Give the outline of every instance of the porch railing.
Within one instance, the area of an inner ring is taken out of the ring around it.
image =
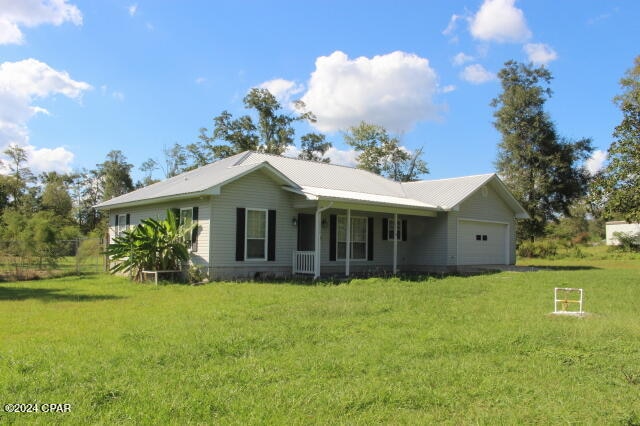
[[[294,251],[293,256],[293,273],[304,274],[315,274],[315,251]]]

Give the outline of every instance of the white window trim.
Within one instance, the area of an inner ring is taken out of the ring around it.
[[[269,232],[268,213],[268,209],[246,208],[245,219],[245,228],[244,257],[245,261],[259,261],[257,262],[267,261],[268,255],[268,244]],[[252,258],[248,257],[248,220],[250,211],[264,212],[265,222],[264,247],[264,258]]]
[[[191,213],[191,220],[193,223],[193,207],[182,207],[184,208],[180,208],[180,212],[178,220],[179,227],[180,226],[182,225],[182,212],[185,211],[190,211]],[[192,243],[191,239],[192,237],[190,232],[188,238],[187,242],[188,250],[191,251],[192,247]]]
[[[394,225],[395,227],[393,216],[392,218],[388,218],[387,227],[387,239],[390,241],[394,241]],[[399,242],[403,242],[402,225],[403,219],[399,218],[397,219],[398,227],[398,232],[395,239]]]
[[[349,257],[349,260],[358,262],[361,261],[368,261],[368,235],[369,231],[368,226],[368,218],[363,216],[351,216],[351,224],[350,229],[353,234],[353,223],[354,219],[359,220],[364,220],[365,224],[365,239],[364,241],[365,247],[364,258],[357,258]],[[340,242],[346,243],[346,241],[340,241],[338,237],[338,228],[336,225],[336,261],[346,261],[346,257],[339,257],[339,251],[338,246]],[[346,215],[338,215],[336,221],[339,221],[342,217],[346,222]],[[354,242],[353,237],[351,237],[350,242],[352,245]]]
[[[126,223],[126,218],[127,214],[125,213],[123,214],[117,214],[116,216],[118,220],[118,224],[115,228],[115,235],[116,237],[121,235],[124,231],[128,230],[129,226]]]

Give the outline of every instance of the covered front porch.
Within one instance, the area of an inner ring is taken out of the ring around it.
[[[338,275],[348,277],[354,274],[397,274],[401,266],[415,268],[427,263],[430,252],[439,256],[443,253],[435,249],[442,228],[446,227],[446,215],[439,213],[433,209],[347,202],[335,200],[319,200],[314,202],[306,201],[295,206],[298,213],[292,220],[292,224],[297,228],[296,250],[292,252],[292,274],[312,275],[315,280],[322,275]],[[439,259],[433,257],[430,262],[444,264],[446,257]]]

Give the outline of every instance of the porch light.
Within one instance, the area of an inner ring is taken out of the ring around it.
[[[295,217],[293,218],[292,219],[292,226],[295,226],[293,227],[297,226],[298,222],[297,223],[297,218]]]

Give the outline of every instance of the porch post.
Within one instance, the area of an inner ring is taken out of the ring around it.
[[[320,273],[321,243],[320,239],[321,229],[321,220],[323,208],[322,210],[319,205],[315,213],[315,227],[314,231],[315,235],[314,244],[314,279],[320,278]]]
[[[351,237],[350,233],[351,229],[351,212],[350,208],[347,209],[346,230],[346,243],[345,266],[345,275],[348,277],[350,274],[350,251]]]
[[[393,245],[393,275],[397,274],[397,249],[398,237],[397,239],[398,233],[398,217],[397,213],[394,213],[394,229],[393,236],[394,234]]]
[[[321,234],[322,216],[322,212],[329,209],[334,204],[331,202],[327,205],[322,208],[319,201],[318,203],[315,215],[315,230],[314,251],[315,249],[314,258],[314,279],[319,279],[321,272]]]

